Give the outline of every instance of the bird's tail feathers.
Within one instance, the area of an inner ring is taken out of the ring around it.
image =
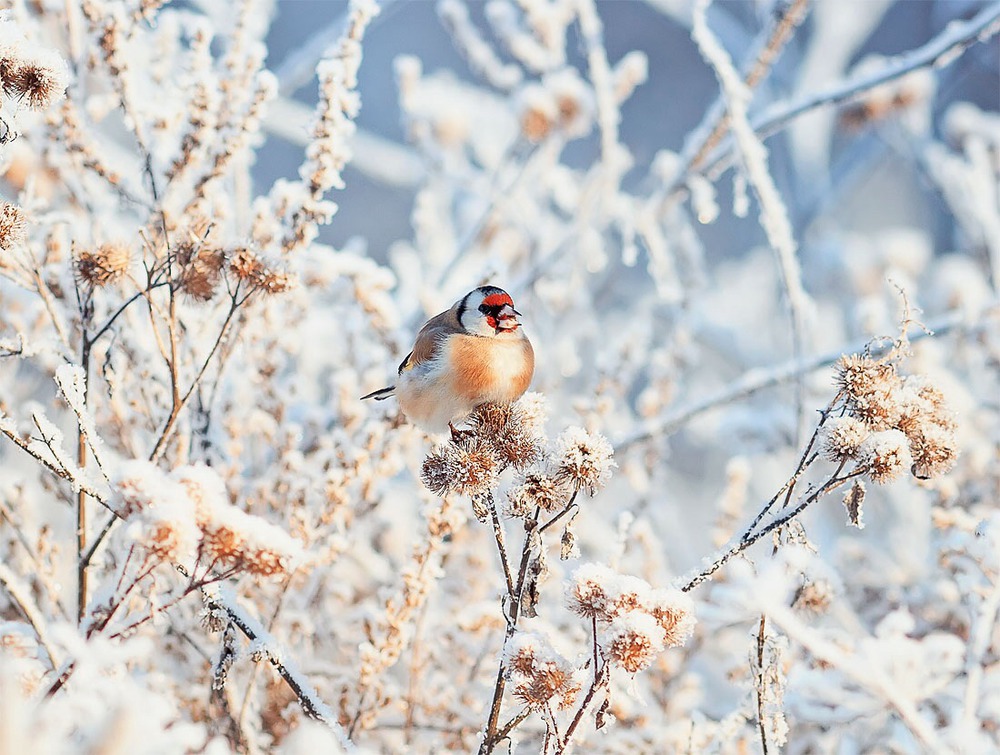
[[[377,390],[362,397],[360,400],[364,400],[372,398],[378,401],[387,399],[393,396],[395,391],[395,386],[393,385]]]

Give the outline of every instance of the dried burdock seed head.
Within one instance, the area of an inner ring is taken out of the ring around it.
[[[547,401],[544,395],[538,392],[527,392],[519,398],[515,404],[520,414],[521,422],[525,429],[538,439],[540,443],[544,441],[545,435],[545,427],[548,417]]]
[[[632,611],[614,619],[608,628],[603,645],[604,651],[609,661],[631,673],[635,673],[649,667],[653,660],[664,648],[666,636],[663,629],[654,617],[642,611]]]
[[[872,481],[878,484],[884,484],[893,480],[911,467],[912,460],[907,437],[900,430],[889,430],[872,434],[862,445],[858,453],[858,463],[865,470]]]
[[[564,480],[544,473],[533,472],[525,475],[523,482],[510,490],[508,494],[509,506],[508,510],[511,516],[523,517],[531,514],[536,507],[551,512],[562,508],[569,501],[571,490]]]
[[[238,280],[248,283],[255,289],[268,294],[278,294],[289,290],[295,285],[295,276],[273,265],[269,264],[252,250],[244,246],[231,251],[229,255],[229,269]]]
[[[821,430],[820,439],[822,452],[827,459],[833,462],[840,462],[856,457],[859,449],[871,432],[865,423],[853,417],[846,416],[831,419],[826,422]]]
[[[609,596],[612,601],[611,613],[612,617],[623,615],[648,604],[651,598],[651,586],[644,580],[632,575],[618,574],[609,587]]]
[[[928,479],[947,473],[954,466],[958,453],[955,436],[951,429],[928,421],[912,429],[908,435],[913,463],[911,469],[912,474],[919,479]]]
[[[522,469],[539,461],[542,456],[540,439],[532,426],[524,420],[524,414],[518,404],[485,403],[477,407],[469,419],[474,434],[494,447],[498,455],[507,463],[518,469]]]
[[[224,254],[219,250],[206,250],[200,251],[183,263],[179,284],[181,291],[197,301],[208,301],[213,298],[217,288],[225,261]]]
[[[862,421],[872,430],[881,431],[890,429],[898,423],[901,414],[902,382],[894,366],[888,362],[875,360],[868,356],[850,355],[843,357],[838,361],[836,383],[846,397],[846,404],[850,415]]]
[[[895,367],[891,364],[876,360],[866,355],[853,354],[841,356],[836,365],[836,385],[851,399],[864,397],[875,391],[877,387],[897,377]]]
[[[16,205],[8,203],[0,203],[0,248],[5,250],[23,243],[26,238],[26,219],[23,211]]]
[[[63,97],[68,83],[68,76],[66,64],[58,54],[49,50],[36,50],[31,59],[27,60],[14,72],[11,81],[4,80],[4,87],[14,96],[22,98],[31,110],[44,110]]]
[[[5,93],[11,96],[17,96],[16,83],[18,79],[20,69],[23,63],[23,56],[16,45],[9,43],[0,43],[0,85]]]
[[[229,268],[238,280],[245,281],[255,285],[264,272],[264,264],[258,255],[248,248],[242,247],[229,251]]]
[[[944,474],[952,468],[957,457],[957,442],[955,436],[955,420],[945,403],[942,392],[920,376],[907,378],[905,385],[907,398],[903,403],[898,429],[904,432],[909,442],[913,463],[911,470],[915,477],[926,479]]]
[[[476,436],[471,436],[459,444],[447,443],[436,448],[425,458],[422,468],[421,478],[430,491],[440,496],[455,493],[471,496],[479,496],[488,492],[493,486],[501,469],[500,459],[490,443]]]
[[[435,495],[444,496],[453,492],[452,479],[452,444],[445,444],[437,447],[430,452],[423,462],[421,472],[421,478],[425,486]]]
[[[125,244],[111,243],[105,243],[93,250],[80,250],[75,253],[74,266],[80,280],[97,287],[102,287],[118,280],[127,272],[131,259],[130,249]]]
[[[596,433],[590,433],[580,427],[571,427],[562,433],[556,441],[555,459],[558,478],[572,483],[575,487],[593,495],[608,482],[611,476],[613,467],[617,466],[613,459],[613,448],[606,438]]]
[[[259,289],[267,294],[278,294],[286,292],[292,289],[296,283],[296,278],[293,274],[283,270],[279,270],[271,268],[266,268],[257,285]]]
[[[668,647],[678,647],[686,643],[693,633],[696,622],[693,600],[685,593],[675,589],[657,589],[650,592],[640,608],[650,614],[664,631],[664,644]]]
[[[554,650],[545,636],[537,633],[518,632],[511,639],[505,651],[505,666],[508,678],[513,686],[513,694],[528,706],[535,708],[551,703],[560,708],[572,706],[581,687],[576,680],[575,668],[569,661]]]
[[[522,89],[518,97],[517,106],[522,135],[529,141],[536,143],[545,139],[552,131],[558,122],[560,117],[559,107],[551,93],[543,87],[537,84],[531,84]]]
[[[578,567],[566,584],[565,594],[568,608],[580,616],[588,619],[595,618],[600,621],[609,621],[614,612],[614,602],[609,593],[609,589],[618,576],[615,572],[605,565],[597,563],[587,563]]]

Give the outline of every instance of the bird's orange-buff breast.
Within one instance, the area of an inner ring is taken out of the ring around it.
[[[481,338],[459,338],[453,347],[451,355],[455,386],[455,392],[473,402],[493,401],[513,401],[524,393],[531,381],[534,364],[533,350],[527,340],[519,340],[515,343],[497,343]]]

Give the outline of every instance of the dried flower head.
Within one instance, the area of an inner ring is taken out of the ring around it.
[[[466,438],[460,443],[446,443],[435,448],[425,459],[422,466],[421,477],[426,487],[437,495],[447,495],[453,493],[476,496],[486,493],[494,485],[501,468],[500,459],[492,445],[482,438],[474,435]]]
[[[879,361],[867,356],[854,354],[841,357],[837,364],[836,383],[846,397],[846,404],[851,415],[862,421],[872,430],[881,431],[894,427],[899,420],[901,409],[900,403],[902,382],[894,365],[886,361]]]
[[[571,492],[564,480],[550,475],[538,472],[533,472],[525,475],[522,483],[511,489],[508,493],[508,499],[509,503],[508,512],[511,516],[522,517],[531,514],[537,506],[545,511],[555,511],[562,508],[569,500]]]
[[[288,574],[301,562],[303,555],[301,544],[280,528],[228,504],[212,506],[206,519],[200,523],[202,531],[202,552],[212,564],[237,572],[244,571],[257,576],[270,577]]]
[[[611,476],[613,467],[617,466],[613,458],[613,447],[603,435],[588,432],[580,427],[570,427],[557,438],[555,457],[558,477],[593,495],[608,482]]]
[[[23,40],[16,39],[9,35],[5,35],[0,40],[0,85],[5,93],[13,97],[18,95],[15,86],[25,57]]]
[[[601,621],[609,621],[613,614],[614,602],[609,589],[617,577],[616,573],[607,566],[597,563],[587,563],[578,567],[566,584],[565,592],[568,608],[584,618],[595,618]]]
[[[237,279],[255,285],[264,273],[265,266],[259,256],[250,249],[245,247],[233,249],[229,254],[229,268]]]
[[[24,242],[26,238],[26,219],[23,211],[16,205],[4,202],[0,206],[0,249],[9,249]]]
[[[515,468],[522,469],[539,461],[542,455],[540,439],[532,426],[524,421],[524,416],[518,404],[485,403],[476,408],[469,418],[473,433],[494,447],[498,455]]]
[[[651,598],[651,586],[645,580],[632,575],[618,574],[608,587],[608,594],[611,601],[610,615],[612,619],[640,608],[648,604]]]
[[[922,377],[909,377],[905,382],[906,392],[898,427],[907,437],[913,459],[912,474],[921,479],[926,479],[944,474],[951,469],[958,455],[954,417],[947,407],[942,392]]]
[[[958,456],[958,451],[954,432],[947,427],[928,421],[913,428],[908,435],[913,463],[911,471],[914,476],[920,479],[927,479],[939,476],[951,470]]]
[[[560,709],[572,706],[581,687],[575,678],[575,668],[570,662],[553,649],[545,636],[537,633],[519,632],[512,637],[505,651],[505,667],[513,687],[513,694],[529,707],[541,707],[553,700]]]
[[[664,630],[654,617],[643,611],[632,611],[615,618],[607,629],[603,644],[605,654],[610,662],[632,673],[646,669],[664,648],[666,637]]]
[[[249,248],[242,247],[230,252],[229,257],[229,268],[237,280],[248,283],[253,289],[262,291],[267,294],[276,294],[285,292],[293,288],[296,282],[295,276],[276,265],[268,263]]]
[[[824,424],[820,436],[821,446],[824,456],[832,462],[839,462],[855,458],[862,444],[871,432],[865,423],[853,417],[846,416],[830,419]]]
[[[185,244],[178,248],[176,255],[180,266],[179,285],[181,291],[196,301],[209,301],[215,294],[225,263],[225,254],[219,249],[198,249],[192,244]]]
[[[548,417],[547,400],[543,394],[531,391],[524,394],[515,402],[521,417],[521,421],[526,429],[542,442],[545,437],[545,427]]]
[[[4,77],[4,89],[12,96],[22,99],[31,110],[44,110],[63,97],[68,83],[68,72],[65,62],[55,51],[44,49],[35,49],[31,57],[22,61],[15,69],[9,72],[10,79]]]
[[[548,136],[558,122],[560,117],[559,107],[551,92],[539,84],[529,84],[522,89],[517,98],[517,106],[522,135],[528,140],[535,143],[540,142]]]
[[[120,279],[127,272],[131,259],[130,249],[125,244],[111,243],[105,243],[92,250],[76,251],[74,265],[78,276],[81,280],[93,286],[102,287]]]
[[[204,605],[199,615],[201,625],[206,631],[214,633],[221,631],[230,623],[230,616],[210,598],[211,592],[206,590],[203,594]]]
[[[686,643],[693,633],[696,621],[693,602],[687,594],[679,590],[661,588],[650,592],[640,608],[652,616],[664,631],[664,644],[668,647],[678,647]]]
[[[878,484],[883,484],[891,481],[910,468],[912,460],[908,442],[905,434],[898,430],[889,430],[874,433],[863,443],[858,453],[858,462],[864,468],[872,481]]]

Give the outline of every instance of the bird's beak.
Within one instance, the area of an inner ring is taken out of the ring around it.
[[[505,304],[500,310],[497,316],[497,330],[513,330],[520,326],[516,316],[520,314],[509,304]]]

